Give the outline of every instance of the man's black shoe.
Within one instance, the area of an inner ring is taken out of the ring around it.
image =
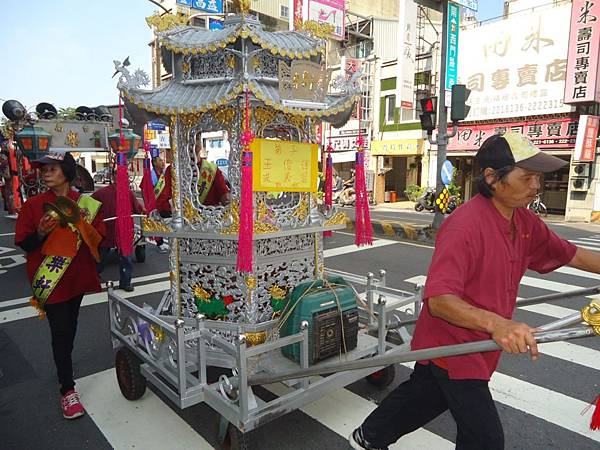
[[[119,286],[119,289],[123,290],[127,292],[132,292],[134,291],[134,287],[131,285],[127,285],[129,286]]]

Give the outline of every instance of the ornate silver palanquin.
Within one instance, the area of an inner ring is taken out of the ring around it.
[[[227,321],[255,324],[270,320],[274,317],[273,303],[301,282],[323,275],[322,231],[345,227],[345,216],[336,210],[319,206],[314,193],[284,192],[277,196],[254,192],[254,261],[252,274],[241,274],[236,271],[241,177],[241,135],[245,118],[245,91],[249,91],[251,128],[256,137],[315,143],[316,125],[325,120],[339,127],[348,120],[359,92],[354,79],[329,81],[329,72],[322,66],[325,41],[300,32],[269,32],[253,17],[241,15],[227,18],[221,30],[207,30],[191,26],[177,26],[158,35],[165,67],[173,78],[154,90],[141,89],[148,79],[140,70],[130,74],[124,65],[115,64],[121,74],[118,85],[128,109],[138,109],[169,120],[171,133],[173,188],[173,217],[169,220],[154,216],[143,221],[145,234],[168,237],[171,245],[171,299],[165,307],[168,314],[184,318],[196,316],[199,301],[222,300],[226,312],[219,317]],[[194,146],[196,133],[226,130],[231,146],[228,176],[231,186],[232,204],[217,207],[205,206],[198,201],[198,166]],[[338,94],[328,93],[332,84]]]

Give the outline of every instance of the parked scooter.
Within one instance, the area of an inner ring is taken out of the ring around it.
[[[417,211],[421,211],[425,210],[433,212],[435,209],[435,188],[428,188],[421,196],[417,198],[414,208]]]

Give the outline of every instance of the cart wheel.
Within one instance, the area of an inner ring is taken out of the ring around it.
[[[244,433],[240,431],[233,425],[226,420],[223,416],[219,416],[218,425],[218,440],[221,450],[252,450],[252,445],[250,437],[251,433]]]
[[[380,389],[384,389],[390,385],[393,381],[395,377],[395,366],[391,365],[384,368],[365,377],[366,381],[370,384]]]
[[[145,245],[139,245],[135,247],[135,253],[136,261],[139,263],[144,263],[146,258],[146,252]]]
[[[141,375],[140,368],[141,363],[138,357],[133,354],[128,348],[120,348],[117,352],[115,360],[115,364],[118,383],[122,394],[127,400],[136,400],[142,397],[146,389],[146,379]]]

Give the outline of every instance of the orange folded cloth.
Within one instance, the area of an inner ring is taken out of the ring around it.
[[[69,227],[56,226],[50,233],[44,243],[42,249],[42,254],[47,255],[68,257],[72,258],[76,255],[77,249],[77,234]]]
[[[82,219],[74,224],[81,236],[83,241],[89,247],[90,251],[96,262],[100,262],[100,256],[98,250],[98,246],[102,240],[102,236],[98,232],[91,224]]]

